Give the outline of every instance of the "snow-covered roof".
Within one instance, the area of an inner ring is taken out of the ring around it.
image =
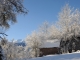
[[[59,47],[60,43],[60,40],[56,39],[52,40],[46,40],[42,46],[39,48],[44,48],[55,47]]]

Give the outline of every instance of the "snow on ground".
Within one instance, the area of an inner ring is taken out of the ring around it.
[[[80,52],[76,52],[78,53],[70,53],[66,54],[54,55],[50,55],[42,57],[35,58],[29,59],[32,60],[80,60]]]

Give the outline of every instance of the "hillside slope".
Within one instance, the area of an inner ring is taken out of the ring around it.
[[[76,52],[78,53],[71,53],[58,55],[50,55],[42,57],[34,58],[29,60],[80,60],[80,52]]]

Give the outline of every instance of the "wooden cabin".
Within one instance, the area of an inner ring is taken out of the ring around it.
[[[59,44],[60,46],[60,41],[56,39],[54,40],[46,40],[42,46],[40,48],[40,55],[38,56],[42,57],[40,56],[51,55],[56,54],[60,54],[60,49]]]

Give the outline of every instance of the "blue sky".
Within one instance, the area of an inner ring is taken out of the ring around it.
[[[80,0],[24,0],[23,4],[25,8],[27,8],[29,11],[27,15],[18,15],[17,18],[17,23],[13,25],[11,25],[10,30],[9,28],[6,32],[7,36],[8,34],[7,39],[9,39],[10,40],[14,38],[15,39],[23,39],[28,35],[26,34],[30,34],[33,32],[31,31],[37,30],[40,25],[44,22],[47,21],[52,24],[53,23],[55,23],[58,19],[58,14],[61,10],[62,7],[67,3],[69,3],[70,6],[75,8],[79,8],[80,10]]]

